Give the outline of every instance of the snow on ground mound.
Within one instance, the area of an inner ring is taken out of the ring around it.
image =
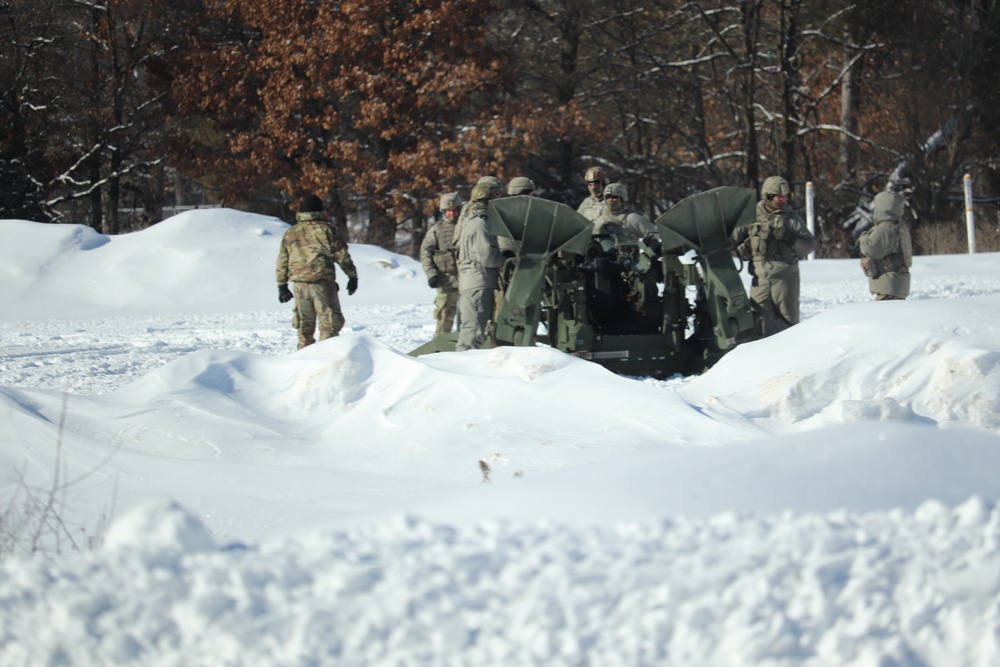
[[[912,511],[928,499],[954,506],[974,495],[991,501],[1000,501],[1000,440],[995,435],[957,429],[944,432],[927,426],[866,422],[716,447],[672,448],[590,466],[565,469],[542,476],[526,477],[516,485],[494,486],[411,507],[409,511],[432,520],[457,525],[472,525],[485,518],[547,519],[569,523],[613,522],[685,516],[707,518],[724,512],[770,515],[796,510],[804,512],[867,512],[901,510]]]
[[[279,308],[274,268],[281,239],[289,225],[276,218],[228,209],[187,211],[139,232],[108,237],[80,225],[57,225],[8,220],[0,221],[0,279],[17,289],[0,293],[0,310],[6,320],[89,317],[162,313],[220,313]],[[358,294],[349,297],[343,292],[344,307],[372,303],[407,303],[434,299],[418,261],[377,247],[351,244],[350,249],[360,277]],[[292,305],[279,306],[290,313]]]
[[[203,521],[175,502],[148,500],[136,506],[111,525],[104,538],[103,545],[106,550],[113,551],[136,549],[152,552],[162,551],[192,553],[216,550],[215,541]]]
[[[1000,621],[1000,510],[973,498],[952,510],[939,503],[924,503],[915,513],[814,515],[792,514],[764,518],[722,514],[708,520],[677,519],[575,528],[543,523],[482,522],[473,528],[453,528],[410,518],[367,528],[209,551],[176,549],[166,543],[154,559],[148,550],[126,548],[60,559],[21,559],[0,564],[0,602],[6,611],[0,637],[0,663],[14,665],[98,664],[131,665],[283,665],[326,664],[373,667],[383,665],[670,665],[674,667],[790,665],[990,665],[1000,659],[996,631]],[[144,523],[152,524],[160,514],[152,508]]]
[[[996,314],[1000,308],[1000,295],[953,300],[917,301],[854,304],[820,314],[777,336],[738,347],[705,375],[696,379],[680,392],[686,399],[720,420],[735,412],[771,429],[805,429],[864,420],[923,422],[945,428],[954,423],[1000,433],[1000,323]]]

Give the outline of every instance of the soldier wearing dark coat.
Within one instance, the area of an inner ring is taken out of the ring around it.
[[[318,323],[320,341],[336,336],[345,324],[338,296],[339,287],[335,279],[337,263],[348,277],[347,291],[350,296],[355,293],[358,283],[357,273],[346,244],[324,215],[322,202],[315,194],[305,198],[296,215],[296,223],[286,231],[282,240],[276,265],[276,274],[281,304],[295,298],[295,310],[292,326],[298,330],[298,349],[315,343],[314,333]],[[287,287],[290,281],[294,283],[294,293]]]
[[[766,337],[786,329],[800,322],[799,298],[800,294],[800,276],[798,262],[815,249],[815,239],[800,216],[788,207],[790,191],[788,182],[783,177],[773,176],[765,179],[761,189],[762,199],[758,202],[756,220],[751,224],[738,227],[732,234],[736,254],[749,263],[752,277],[751,306],[761,328],[761,334]]]

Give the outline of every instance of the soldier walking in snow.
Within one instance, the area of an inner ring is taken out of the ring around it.
[[[755,222],[737,228],[732,234],[736,255],[751,263],[749,269],[753,279],[751,289],[751,306],[760,323],[762,335],[766,337],[782,331],[799,322],[800,275],[798,262],[815,249],[815,239],[800,216],[788,207],[790,192],[789,183],[783,177],[773,176],[765,179],[761,189],[762,199],[758,202]]]
[[[909,229],[901,220],[905,202],[903,196],[897,192],[884,191],[876,195],[873,202],[873,215],[872,226],[861,234],[859,241],[862,268],[869,281],[870,292],[879,300],[903,300],[908,296],[910,289],[910,275],[909,268],[912,264],[912,244]]]
[[[435,337],[452,331],[457,310],[458,296],[458,281],[457,252],[454,244],[456,224],[461,213],[462,201],[457,191],[441,195],[438,205],[443,217],[429,229],[420,247],[421,262],[428,279],[428,285],[438,291],[434,303],[435,307],[434,316],[437,322],[435,333]]]
[[[294,297],[296,303],[293,325],[298,331],[299,349],[315,343],[314,333],[318,322],[320,340],[336,336],[345,324],[338,297],[339,286],[336,281],[336,263],[348,277],[347,292],[353,296],[358,286],[357,273],[346,244],[323,214],[323,203],[316,195],[308,195],[303,201],[294,224],[284,234],[277,259],[276,274],[279,292],[279,302],[285,303]],[[294,282],[294,294],[288,287],[288,281]]]

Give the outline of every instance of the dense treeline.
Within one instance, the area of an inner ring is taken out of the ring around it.
[[[918,252],[955,251],[963,244],[961,181],[965,172],[974,176],[981,220],[996,226],[1000,124],[1000,3],[988,1],[719,0],[698,2],[663,0],[259,0],[0,0],[0,118],[0,218],[82,222],[111,234],[159,221],[165,204],[182,205],[193,197],[284,217],[303,191],[321,193],[352,239],[406,251],[404,239],[419,241],[441,191],[467,189],[480,175],[530,176],[543,196],[575,205],[585,196],[584,167],[598,163],[629,188],[634,204],[654,217],[686,195],[720,185],[758,186],[767,175],[783,174],[801,197],[806,181],[815,184],[821,256],[845,256],[851,250],[851,229],[873,192],[904,176],[912,183],[911,208]]]

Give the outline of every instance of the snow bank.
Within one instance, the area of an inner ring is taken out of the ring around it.
[[[472,528],[455,528],[410,518],[372,527],[211,551],[172,549],[164,543],[160,560],[120,543],[119,549],[52,561],[41,559],[9,561],[0,568],[0,607],[10,610],[0,632],[0,663],[15,665],[284,665],[327,664],[367,666],[410,664],[465,665],[669,665],[680,667],[781,665],[807,667],[834,665],[992,665],[999,659],[1000,511],[977,498],[951,509],[929,501],[912,513],[746,516],[729,513],[706,520],[679,519],[572,528],[546,523],[483,522]],[[144,525],[154,525],[160,511],[152,509]],[[142,540],[133,526],[122,531]]]

